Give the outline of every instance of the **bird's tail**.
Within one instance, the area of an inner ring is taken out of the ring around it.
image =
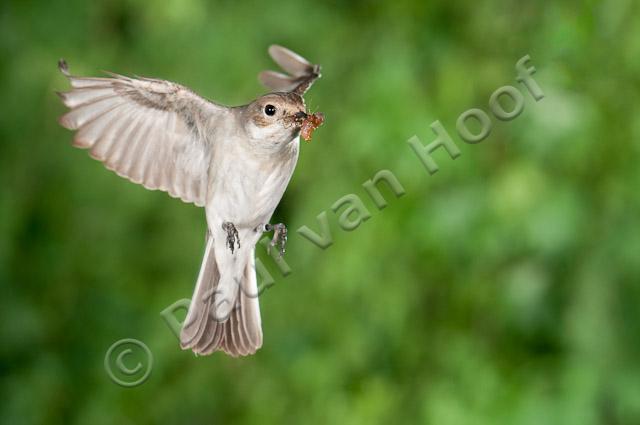
[[[192,300],[180,336],[181,348],[191,349],[197,354],[205,355],[220,350],[234,357],[252,354],[262,346],[262,333],[254,259],[254,249],[249,252],[250,257],[240,279],[221,278],[214,251],[214,239],[209,234],[207,241],[203,260]],[[224,306],[225,300],[216,299],[231,293],[235,301],[232,309]],[[224,317],[216,313],[216,306],[219,306],[218,310],[225,309]]]

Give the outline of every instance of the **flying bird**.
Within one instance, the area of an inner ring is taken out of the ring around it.
[[[134,78],[108,73],[109,77],[96,78],[72,76],[65,61],[60,59],[59,69],[70,80],[71,90],[59,94],[63,102],[71,110],[59,119],[61,126],[76,131],[72,145],[88,150],[90,155],[121,176],[148,189],[165,191],[171,196],[204,208],[208,227],[204,255],[189,309],[180,334],[180,346],[201,355],[222,351],[232,356],[251,355],[262,346],[263,340],[255,266],[255,246],[264,232],[275,232],[269,247],[277,247],[283,255],[286,239],[286,227],[281,223],[271,224],[270,220],[289,182],[297,162],[301,133],[306,140],[325,118],[321,113],[308,114],[303,96],[320,74],[320,66],[281,46],[271,45],[268,53],[287,74],[266,70],[259,74],[260,81],[272,91],[245,105],[230,107],[207,100],[184,86],[164,80],[138,77]]]

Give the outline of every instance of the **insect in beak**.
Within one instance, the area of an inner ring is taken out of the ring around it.
[[[302,121],[300,134],[305,141],[310,141],[313,133],[317,128],[323,124],[325,119],[324,114],[319,112],[309,115],[305,114],[305,117]]]

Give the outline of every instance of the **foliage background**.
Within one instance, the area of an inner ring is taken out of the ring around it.
[[[640,424],[640,302],[639,153],[640,12],[632,0],[575,2],[337,1],[232,2],[119,0],[106,2],[6,0],[0,6],[0,285],[0,422],[10,424],[325,424],[417,423],[434,424]],[[277,283],[261,297],[265,345],[253,358],[233,359],[220,354],[199,359],[181,349],[158,313],[178,299],[190,297],[201,258],[205,223],[201,210],[126,182],[70,146],[71,135],[55,122],[64,109],[53,92],[68,87],[55,64],[63,56],[77,75],[97,75],[101,69],[175,80],[220,103],[241,104],[264,92],[255,78],[259,70],[273,67],[265,50],[270,43],[281,43],[322,64],[324,75],[308,95],[308,105],[327,114],[327,122],[303,148],[297,171],[275,217],[294,230],[305,224],[317,230],[316,215],[327,209],[335,243],[324,252],[291,231],[286,259],[293,271],[286,279],[267,261]],[[511,123],[495,122],[491,136],[479,145],[465,145],[454,132],[457,115],[473,106],[487,110],[490,93],[504,84],[516,85],[526,96],[525,112]],[[104,353],[114,341],[128,337],[143,340],[155,355],[154,372],[145,384],[129,390],[111,383],[103,368]],[[443,151],[436,153],[441,172],[429,177],[405,142],[415,133],[426,143],[434,138],[428,125],[439,118],[463,152],[455,162]],[[347,192],[360,195],[374,216],[352,232],[342,232],[329,206]],[[398,200],[385,191],[390,206],[379,212],[360,186],[378,170],[392,169],[407,191]],[[515,61],[529,53],[546,97],[536,104],[516,81]]]

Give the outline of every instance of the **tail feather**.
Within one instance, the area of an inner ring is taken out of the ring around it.
[[[246,285],[243,290],[240,298],[241,308],[240,307],[241,318],[240,323],[241,323],[247,339],[251,345],[261,347],[263,340],[260,311],[258,296],[258,290],[257,279],[255,269],[255,253],[252,251],[249,261],[245,269],[245,274],[244,281]]]
[[[236,286],[237,293],[235,306],[226,317],[220,318],[215,314],[216,297],[228,292],[228,288],[219,288],[221,280],[213,249],[213,238],[208,236],[204,258],[190,307],[181,332],[180,340],[182,349],[191,349],[197,354],[206,355],[218,351],[223,351],[232,356],[243,356],[255,353],[262,345],[262,333],[254,261],[254,251],[249,252],[251,260],[247,262],[241,281]]]
[[[251,263],[246,266],[244,279],[245,285],[241,286],[241,292],[239,295],[239,302],[236,308],[232,312],[229,318],[230,325],[225,330],[225,338],[223,342],[222,349],[228,354],[233,356],[253,354],[257,348],[262,347],[262,337],[256,279],[252,256]]]
[[[216,284],[219,279],[219,275],[213,253],[213,239],[208,235],[203,260],[196,285],[187,316],[183,325],[180,337],[182,348],[190,348],[193,344],[202,339],[206,326],[206,320],[209,315],[210,308],[213,302],[213,294]]]

